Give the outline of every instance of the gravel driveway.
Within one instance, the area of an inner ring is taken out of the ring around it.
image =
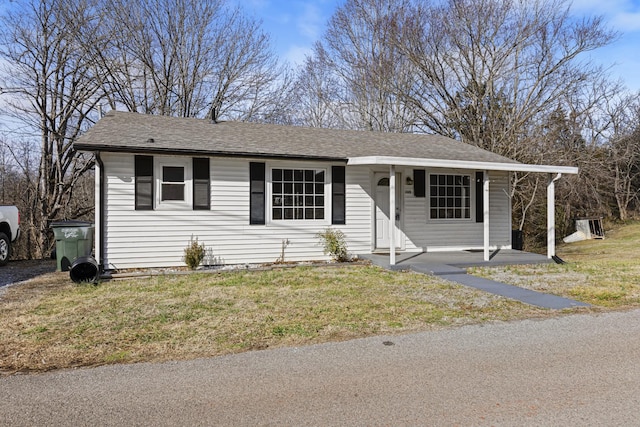
[[[10,285],[25,281],[46,273],[53,272],[56,270],[56,260],[27,260],[25,261],[11,261],[5,266],[0,268],[0,288]]]

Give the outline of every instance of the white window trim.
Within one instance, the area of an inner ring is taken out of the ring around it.
[[[155,204],[157,210],[173,210],[177,209],[182,210],[192,209],[193,202],[192,157],[185,158],[175,157],[177,158],[159,157],[154,157],[155,193]],[[162,201],[162,174],[164,166],[180,167],[184,168],[185,201]]]
[[[475,206],[475,181],[474,174],[468,171],[450,170],[443,171],[431,170],[426,170],[426,193],[425,202],[427,223],[434,223],[438,224],[451,223],[467,223],[475,222],[474,218]],[[431,218],[431,189],[430,180],[432,175],[460,175],[469,177],[469,208],[470,218]]]
[[[265,205],[266,211],[266,225],[299,225],[312,224],[316,226],[327,226],[331,225],[332,212],[331,193],[332,180],[331,171],[331,165],[307,164],[293,163],[285,162],[281,163],[266,164],[266,186],[265,193],[266,201]],[[324,219],[273,219],[273,190],[272,173],[273,169],[291,169],[314,170],[323,170],[325,175],[324,192]]]

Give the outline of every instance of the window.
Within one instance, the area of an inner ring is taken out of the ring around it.
[[[192,158],[179,156],[171,157],[158,156],[154,160],[155,186],[156,195],[155,198],[155,208],[160,210],[167,209],[177,209],[182,210],[189,209],[193,209],[193,183]]]
[[[153,190],[154,186],[153,169],[153,157],[136,155],[135,160],[134,172],[135,176],[135,210],[153,210],[153,205],[154,194]]]
[[[432,174],[430,177],[430,219],[470,219],[470,175],[456,175]]]
[[[160,193],[161,193],[161,202],[168,201],[185,201],[185,174],[184,167],[176,166],[162,166],[162,177]]]
[[[325,218],[325,171],[321,169],[279,169],[273,168],[271,177],[272,185],[271,199],[272,205],[272,220],[321,220]]]
[[[209,158],[193,158],[193,210],[206,210],[210,209],[210,175]]]

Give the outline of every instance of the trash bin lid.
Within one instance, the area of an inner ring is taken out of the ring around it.
[[[66,220],[64,221],[57,221],[51,222],[50,227],[50,228],[69,227],[88,227],[93,225],[93,223],[87,221],[73,220]]]

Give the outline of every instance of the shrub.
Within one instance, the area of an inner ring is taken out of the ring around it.
[[[342,231],[333,229],[329,227],[329,228],[317,233],[316,236],[320,241],[325,253],[331,255],[334,260],[338,262],[344,262],[349,261],[347,246],[344,233]]]
[[[196,236],[195,241],[192,237],[188,246],[184,250],[184,261],[190,269],[194,269],[198,267],[204,258],[205,256],[205,244],[199,244]]]

